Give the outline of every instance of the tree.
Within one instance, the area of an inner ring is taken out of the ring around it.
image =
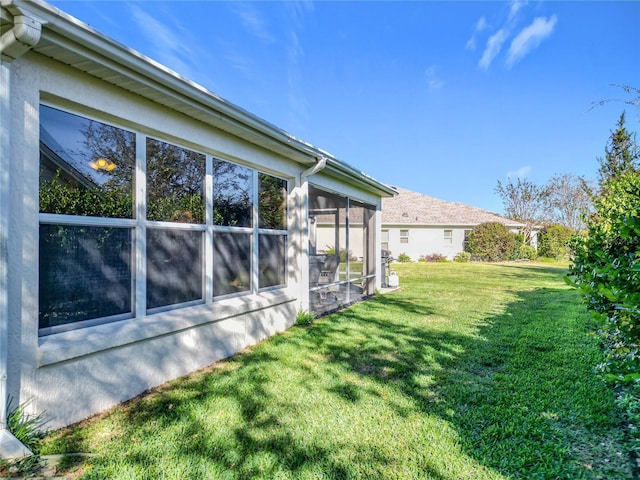
[[[518,178],[515,184],[511,178],[504,184],[498,180],[495,190],[500,196],[503,202],[505,213],[508,217],[523,223],[526,225],[523,234],[527,243],[529,242],[532,230],[534,225],[542,220],[547,194],[547,189],[528,180]]]
[[[546,191],[544,198],[544,217],[545,223],[549,223],[562,225],[574,231],[579,231],[585,229],[585,224],[584,219],[588,213],[592,211],[592,193],[594,188],[591,182],[581,177],[571,174],[563,174],[552,177],[545,187]]]
[[[625,126],[625,112],[622,112],[616,126],[617,128],[611,132],[608,144],[605,148],[605,159],[599,158],[600,165],[599,170],[599,180],[601,188],[605,187],[617,178],[621,177],[623,174],[636,171],[640,168],[640,151],[636,143],[635,137],[635,133],[630,133]]]

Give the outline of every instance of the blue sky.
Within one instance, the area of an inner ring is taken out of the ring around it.
[[[594,178],[610,132],[622,111],[627,110],[627,128],[640,132],[640,114],[616,99],[631,100],[617,84],[640,88],[640,2],[479,2],[372,2],[52,1],[54,5],[112,38],[148,56],[280,128],[328,152],[379,180],[449,201],[458,201],[501,213],[503,203],[494,191],[497,182],[521,176],[542,184],[555,174],[571,173]],[[615,100],[591,109],[594,101]]]

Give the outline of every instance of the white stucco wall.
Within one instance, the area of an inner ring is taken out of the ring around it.
[[[29,53],[10,64],[11,95],[10,106],[10,166],[8,266],[8,394],[17,402],[28,402],[33,412],[44,412],[49,428],[56,428],[79,420],[134,396],[149,388],[208,365],[289,327],[295,320],[301,288],[298,255],[288,255],[289,280],[287,288],[151,315],[140,313],[134,319],[38,337],[39,133],[39,105],[41,101],[66,110],[107,121],[169,141],[286,178],[293,189],[295,176],[303,169],[300,165],[166,109],[34,53]],[[300,245],[295,240],[300,230],[300,216],[290,212],[290,246]]]
[[[416,261],[422,256],[437,254],[443,255],[452,260],[459,252],[463,251],[464,235],[465,230],[471,230],[473,227],[437,226],[430,227],[402,226],[391,226],[383,225],[382,230],[389,230],[389,249],[392,253],[392,257],[397,259],[400,254],[404,253],[408,255],[412,261]],[[400,230],[409,230],[408,243],[401,243],[400,238]],[[452,241],[448,243],[445,239],[444,234],[445,230],[452,230]]]
[[[299,177],[305,166],[182,115],[33,52],[28,53],[3,67],[10,81],[8,116],[3,115],[3,131],[12,137],[7,144],[10,181],[2,193],[8,201],[8,219],[6,309],[8,320],[8,375],[7,392],[17,403],[27,402],[33,413],[44,413],[48,428],[57,428],[80,420],[139,394],[147,389],[211,364],[291,326],[298,310],[308,308],[307,179],[322,187],[375,206],[375,229],[379,232],[381,198],[346,179],[342,181],[321,171],[309,179]],[[290,187],[287,273],[287,287],[211,302],[210,293],[205,304],[149,315],[140,309],[132,319],[42,336],[38,332],[39,200],[39,107],[41,103],[151,136],[287,179]],[[377,237],[375,251],[378,266],[380,245]],[[380,288],[382,278],[378,275],[375,288]]]
[[[408,254],[412,261],[417,261],[420,257],[435,254],[444,255],[448,260],[453,260],[457,254],[464,250],[465,231],[472,231],[474,226],[396,226],[383,225],[381,229],[389,231],[389,249],[392,253],[392,257],[396,259],[403,253]],[[408,243],[401,243],[400,238],[400,234],[401,230],[409,230]],[[532,231],[531,245],[537,249],[537,230]],[[452,230],[452,242],[446,241],[444,235],[445,230]],[[511,227],[510,231],[515,234],[519,233],[519,229]]]

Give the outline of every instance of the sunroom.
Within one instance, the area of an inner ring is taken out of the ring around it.
[[[279,129],[45,3],[16,0],[2,3],[1,123],[0,186],[0,430],[5,429],[8,396],[37,412],[44,412],[50,428],[67,425],[137,395],[146,389],[211,364],[291,326],[300,310],[327,312],[370,296],[380,284],[380,200],[394,191],[331,155]]]

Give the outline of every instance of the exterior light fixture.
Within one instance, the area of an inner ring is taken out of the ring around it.
[[[88,163],[92,168],[96,170],[111,171],[116,168],[116,164],[113,162],[104,158],[99,158],[95,160]]]

